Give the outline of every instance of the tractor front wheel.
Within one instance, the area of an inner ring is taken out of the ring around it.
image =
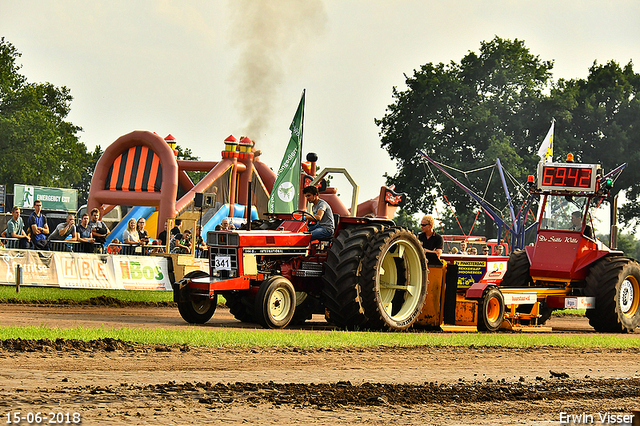
[[[600,260],[593,266],[589,275],[586,280],[585,295],[595,297],[595,309],[586,310],[586,314],[592,327],[598,332],[632,332],[640,323],[640,264],[633,260],[621,257],[607,257]]]
[[[178,303],[178,309],[181,316],[187,323],[194,324],[203,324],[210,320],[214,314],[217,306],[217,294],[212,298],[197,296],[190,296],[188,293],[188,286],[181,291],[187,292]],[[176,284],[179,289],[183,283],[192,278],[208,276],[209,275],[202,271],[195,271],[188,274]]]
[[[258,322],[264,327],[274,329],[286,327],[294,316],[296,304],[296,294],[295,289],[290,281],[284,277],[280,276],[273,276],[261,284],[258,290],[255,301],[255,310]]]
[[[478,329],[482,331],[488,331],[493,332],[498,330],[504,320],[505,310],[504,298],[500,290],[495,287],[489,287],[485,292],[482,298],[478,302],[479,307],[478,312]]]

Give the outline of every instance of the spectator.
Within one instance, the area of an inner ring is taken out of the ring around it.
[[[219,224],[215,226],[214,230],[217,231],[222,230],[222,226],[223,225]]]
[[[195,250],[195,256],[198,258],[204,257],[204,254],[207,249],[207,247],[201,234],[202,230],[202,226],[201,225],[197,225],[196,229],[195,244],[196,249]]]
[[[123,243],[131,245],[139,245],[140,243],[139,235],[137,231],[136,224],[136,220],[132,217],[128,222],[127,229],[123,233]]]
[[[504,246],[500,245],[497,245],[496,248],[496,255],[503,256],[504,254]]]
[[[460,253],[463,254],[468,254],[468,249],[466,240],[464,240],[460,242]]]
[[[99,209],[95,208],[91,210],[91,220],[89,223],[89,229],[91,230],[91,234],[94,239],[96,243],[100,244],[100,247],[97,248],[97,251],[101,253],[104,245],[106,241],[106,238],[110,231],[104,222],[100,220],[100,213]]]
[[[39,199],[34,202],[34,212],[29,217],[29,226],[31,234],[31,241],[33,244],[34,249],[41,250],[48,250],[47,237],[49,234],[49,229],[45,215],[41,213],[42,203]]]
[[[151,250],[151,253],[164,253],[164,247],[161,247],[160,244],[159,239],[158,241],[157,239],[152,241],[151,245],[155,247]]]
[[[141,245],[145,245],[149,244],[150,239],[147,231],[148,230],[144,229],[147,221],[142,217],[138,219],[137,224],[137,230],[140,242]]]
[[[114,238],[107,248],[107,253],[110,254],[119,254],[121,249],[120,244],[119,246],[120,242],[117,238]]]
[[[157,235],[157,239],[162,247],[166,247],[167,239],[167,226],[166,222],[165,222],[163,231],[161,232]]]
[[[475,247],[468,247],[467,250],[467,254],[470,255],[477,255],[478,253],[477,248]]]
[[[223,218],[220,225],[222,230],[234,230],[235,228],[233,224],[231,223],[230,222],[228,218]]]
[[[13,248],[28,249],[30,246],[30,236],[25,233],[24,228],[24,224],[22,219],[20,215],[21,214],[20,207],[14,206],[12,210],[12,218],[8,221],[6,234],[7,233],[8,237],[18,239],[18,242],[11,242],[7,244]]]
[[[483,249],[483,255],[488,255],[490,254],[490,250],[489,246],[484,246]]]
[[[55,241],[62,241],[66,240],[73,241],[77,241],[78,237],[75,222],[75,218],[73,214],[68,214],[65,223],[58,224],[54,231],[50,235],[49,239]],[[61,247],[66,251],[73,251],[71,245],[65,244]],[[60,247],[52,247],[55,249],[60,249]]]
[[[188,253],[189,249],[189,248],[182,243],[183,235],[184,234],[179,233],[171,237],[170,244],[170,253],[184,254]]]
[[[188,252],[192,251],[191,250],[192,240],[192,235],[190,230],[188,229],[184,231],[183,235],[182,244],[188,248]]]
[[[444,241],[442,237],[433,230],[435,222],[434,218],[430,215],[424,215],[420,224],[422,231],[418,236],[418,238],[422,245],[425,253],[435,253],[439,259],[444,249]]]
[[[457,254],[459,251],[457,247],[452,247],[451,251],[449,252],[452,254]]]
[[[91,230],[89,227],[89,215],[86,213],[82,215],[80,224],[76,224],[76,229],[78,241],[82,242],[81,246],[82,252],[89,253],[93,253],[93,244],[95,243],[95,239],[92,237]]]
[[[175,219],[175,224],[173,228],[171,230],[171,235],[174,236],[179,233],[181,233],[180,227],[181,225],[181,220],[179,219]]]

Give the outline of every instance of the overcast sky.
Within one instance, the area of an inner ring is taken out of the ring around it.
[[[374,118],[381,118],[391,101],[392,86],[404,87],[404,72],[409,75],[423,63],[458,61],[469,51],[478,51],[481,42],[497,37],[524,40],[527,47],[542,60],[554,60],[553,78],[585,78],[594,60],[601,64],[613,59],[624,65],[640,56],[640,1],[553,0],[523,1],[337,0],[206,0],[192,1],[150,0],[68,1],[0,0],[0,33],[21,52],[22,73],[32,82],[46,82],[70,88],[73,99],[69,121],[83,128],[80,139],[91,149],[98,144],[104,149],[118,137],[137,129],[155,131],[163,137],[170,133],[202,159],[219,160],[225,137],[246,135],[255,140],[265,162],[277,170],[289,137],[289,128],[303,89],[307,89],[303,153],[317,152],[320,167],[346,167],[360,186],[360,200],[377,197],[384,173],[394,174],[394,164],[382,148]],[[339,186],[339,193],[347,195],[351,189]],[[530,142],[537,146],[546,135]]]

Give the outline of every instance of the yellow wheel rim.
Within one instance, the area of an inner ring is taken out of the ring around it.
[[[620,287],[620,306],[622,313],[626,316],[632,317],[637,314],[640,303],[640,286],[637,279],[632,275],[630,275],[625,278]]]

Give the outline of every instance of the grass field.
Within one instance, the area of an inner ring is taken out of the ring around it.
[[[529,347],[540,346],[621,348],[640,347],[640,339],[624,338],[613,336],[575,336],[498,333],[481,333],[453,334],[416,332],[402,333],[359,332],[335,331],[316,333],[311,330],[300,331],[246,330],[205,330],[195,327],[177,331],[160,329],[148,330],[127,328],[113,329],[91,329],[83,328],[61,329],[42,327],[0,327],[0,340],[13,339],[76,339],[88,341],[98,339],[111,338],[143,344],[161,344],[218,347],[331,347],[422,346],[478,346],[501,347]],[[91,301],[113,301],[145,303],[152,305],[172,303],[173,297],[172,292],[153,291],[65,289],[42,287],[22,287],[17,294],[14,286],[0,286],[0,303],[11,303],[70,304]],[[557,311],[554,315],[584,315],[584,310]],[[220,297],[218,303],[224,303],[224,299]]]
[[[609,335],[585,336],[550,334],[499,333],[476,333],[454,334],[437,332],[433,333],[416,331],[405,333],[361,332],[353,331],[331,331],[318,333],[311,330],[233,330],[227,329],[205,330],[199,327],[189,327],[181,330],[120,328],[116,329],[94,328],[78,328],[62,329],[42,327],[0,327],[0,340],[13,339],[76,339],[86,341],[109,338],[142,344],[180,345],[214,347],[289,347],[294,348],[397,347],[432,346],[499,347],[522,348],[548,346],[552,347],[603,348],[640,348],[640,339]]]

